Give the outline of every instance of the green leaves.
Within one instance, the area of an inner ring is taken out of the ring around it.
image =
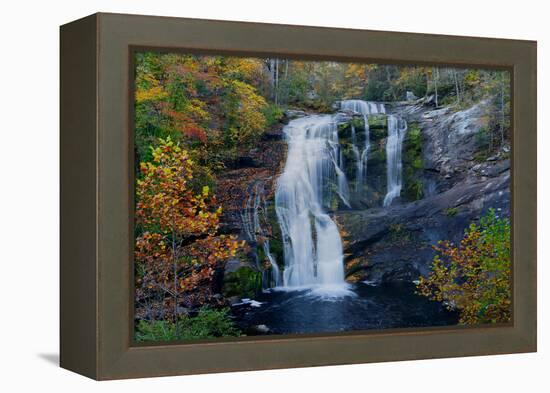
[[[169,341],[182,340],[182,341],[213,338],[219,337],[238,336],[242,333],[235,325],[230,316],[227,308],[216,310],[205,307],[201,308],[196,316],[181,315],[177,323],[167,320],[152,320],[154,321],[141,320],[138,322],[135,337],[137,342],[158,341]]]

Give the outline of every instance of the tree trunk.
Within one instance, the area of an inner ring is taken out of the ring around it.
[[[435,106],[437,109],[438,105],[438,97],[437,84],[439,76],[438,69],[434,67],[433,72],[434,87],[435,97]]]
[[[504,83],[501,79],[500,84],[500,107],[501,113],[500,130],[501,144],[501,148],[504,144],[504,124],[505,120],[504,105]]]
[[[176,232],[172,231],[172,250],[173,268],[173,272],[174,276],[173,280],[174,284],[173,294],[174,302],[174,322],[176,329],[176,333],[178,326],[178,296],[177,273],[177,269],[176,246],[176,242],[175,233]]]
[[[269,62],[270,79],[271,85],[271,97],[275,100],[276,89],[275,88],[275,61],[274,59],[270,59]]]
[[[393,94],[393,89],[391,89],[392,84],[391,83],[391,75],[390,71],[389,66],[387,66],[385,67],[386,75],[386,79],[391,90],[392,96],[395,100],[394,92]]]
[[[458,87],[458,79],[456,75],[456,70],[453,69],[453,75],[455,82],[456,99],[456,103],[459,104],[460,104],[460,91]]]
[[[278,102],[278,92],[279,66],[279,59],[276,59],[275,62],[275,103],[277,106]]]
[[[427,98],[429,93],[429,89],[430,79],[428,70],[425,70],[426,82],[426,87],[425,98]]]
[[[284,76],[285,80],[287,79],[288,75],[289,60],[287,60],[289,59],[285,60],[285,67]]]

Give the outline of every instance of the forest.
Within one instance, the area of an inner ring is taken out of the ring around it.
[[[335,330],[335,326],[317,326],[318,315],[312,315],[311,327],[296,327],[269,307],[296,298],[293,287],[331,288],[340,283],[349,292],[340,303],[324,296],[311,300],[321,313],[340,312],[335,308],[352,307],[355,320],[342,328],[352,329],[508,322],[511,316],[509,191],[510,123],[510,74],[504,71],[462,68],[392,65],[144,52],[135,56],[134,148],[135,152],[135,340],[140,341],[190,340],[234,336]],[[322,138],[322,156],[302,171],[322,168],[321,176],[307,179],[319,189],[320,197],[306,202],[308,212],[304,222],[296,223],[287,213],[299,205],[288,196],[303,192],[290,162],[304,143],[317,143]],[[419,315],[408,316],[383,314],[389,323],[375,323],[376,314],[358,300],[370,297],[389,303],[402,296]],[[298,260],[298,241],[291,227],[306,224],[313,243],[305,248],[308,261]],[[291,130],[318,130],[314,141],[297,141]],[[310,303],[299,303],[285,314],[304,321],[301,313]],[[324,251],[319,240],[324,236],[332,246]],[[382,262],[397,259],[394,265]]]

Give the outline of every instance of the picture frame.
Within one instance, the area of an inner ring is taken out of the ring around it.
[[[98,13],[62,26],[60,30],[61,154],[60,361],[61,367],[98,380],[376,362],[530,352],[536,351],[537,331],[536,282],[536,210],[537,206],[536,127],[536,42],[530,41],[250,23],[149,16]],[[455,326],[306,335],[260,336],[171,344],[137,344],[133,342],[133,153],[132,142],[133,53],[146,49],[161,51],[263,56],[274,55],[289,58],[406,64],[429,64],[483,67],[510,70],[512,78],[512,205],[513,315],[511,323],[491,326]]]

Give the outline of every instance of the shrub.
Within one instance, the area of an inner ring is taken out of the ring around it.
[[[475,140],[478,150],[486,150],[489,148],[490,142],[490,135],[486,127],[481,127],[475,135]]]
[[[406,186],[402,191],[402,197],[404,197],[409,201],[414,201],[422,199],[423,195],[424,195],[423,190],[423,185],[421,181],[417,179],[413,180],[410,180]]]
[[[237,336],[241,334],[232,321],[227,308],[219,310],[202,307],[196,316],[192,317],[185,315],[181,316],[176,324],[170,320],[152,320],[154,321],[140,320],[138,323],[135,337],[137,342],[152,341],[196,340],[220,337]]]
[[[419,294],[426,296],[433,300],[443,302],[450,309],[460,310],[460,323],[465,324],[494,323],[509,322],[511,317],[510,258],[510,221],[506,218],[498,218],[493,208],[480,221],[479,225],[472,223],[457,247],[447,241],[441,241],[435,248],[437,254],[433,259],[431,272],[427,278],[421,277],[417,286]]]
[[[284,114],[283,110],[277,105],[273,104],[269,104],[264,107],[264,108],[262,112],[266,120],[266,124],[268,127],[278,122],[283,118]]]
[[[456,216],[456,215],[458,212],[458,208],[454,207],[453,208],[449,208],[444,211],[445,215],[452,217]]]
[[[395,243],[399,243],[403,244],[409,242],[411,239],[411,235],[410,229],[406,228],[404,224],[391,224],[389,227],[389,234],[391,241]]]
[[[137,325],[135,336],[136,341],[140,342],[151,341],[171,341],[179,339],[176,333],[175,325],[172,321],[164,320],[156,320],[150,321],[144,320],[140,320]]]

